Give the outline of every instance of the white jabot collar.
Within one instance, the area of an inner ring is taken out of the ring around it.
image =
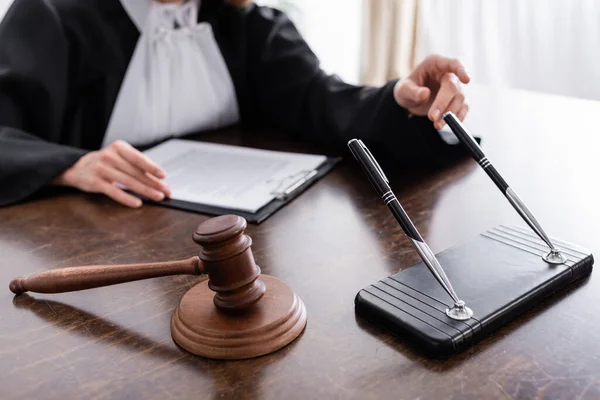
[[[147,19],[150,13],[152,2],[157,0],[120,0],[123,7],[130,18],[134,23],[140,32],[141,32],[146,24]],[[199,8],[200,0],[189,0],[197,3]]]
[[[135,145],[141,145],[156,142],[166,138],[215,129],[239,122],[239,111],[233,82],[209,23],[197,21],[200,0],[189,0],[184,3],[160,3],[154,0],[120,0],[124,8],[141,33],[126,72],[103,140],[103,147],[119,139]]]

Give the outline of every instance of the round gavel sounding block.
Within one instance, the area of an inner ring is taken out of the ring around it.
[[[46,271],[27,277],[19,277],[12,280],[9,285],[10,290],[17,295],[30,291],[42,293],[57,293],[88,289],[169,275],[190,274],[194,275],[207,274],[209,279],[195,286],[184,295],[171,320],[172,337],[180,346],[194,354],[217,359],[240,359],[260,356],[277,350],[293,341],[303,330],[306,324],[306,312],[304,304],[286,284],[276,278],[261,274],[260,268],[256,265],[251,249],[252,240],[244,234],[247,224],[243,218],[231,214],[207,220],[199,226],[192,239],[203,247],[199,255],[182,260],[161,262],[120,265],[100,265],[60,268]]]
[[[192,237],[202,248],[199,257],[203,264],[204,271],[210,278],[193,287],[182,298],[171,320],[171,331],[174,341],[189,352],[205,357],[219,359],[241,359],[255,357],[273,352],[287,345],[300,335],[306,325],[306,309],[300,298],[283,282],[273,277],[261,274],[260,268],[256,265],[251,249],[252,239],[243,233],[248,223],[242,218],[231,214],[208,220],[200,225]]]

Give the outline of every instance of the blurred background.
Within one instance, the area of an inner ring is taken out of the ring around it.
[[[600,99],[600,1],[594,0],[340,0],[256,0],[257,3],[279,8],[289,14],[321,61],[324,69],[351,83],[380,84],[392,78],[404,76],[428,54],[436,53],[461,58],[472,75],[474,83],[497,87],[509,87],[590,99]],[[0,18],[4,14],[13,0],[0,0]]]
[[[404,76],[428,54],[437,53],[460,58],[471,72],[474,82],[488,86],[516,88],[590,99],[600,99],[600,1],[592,0],[350,0],[257,0],[288,12],[322,62],[323,68],[353,83],[380,84],[391,78]]]

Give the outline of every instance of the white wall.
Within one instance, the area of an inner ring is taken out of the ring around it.
[[[321,61],[323,69],[330,73],[336,73],[344,80],[353,83],[358,83],[361,56],[362,38],[362,18],[363,0],[255,0],[257,4],[269,5],[283,10],[289,15]]]
[[[600,0],[421,0],[421,7],[419,59],[430,53],[441,53],[461,58],[472,73],[475,82],[496,86],[504,86],[600,100]]]
[[[1,21],[9,7],[12,4],[13,0],[0,0],[0,21]]]

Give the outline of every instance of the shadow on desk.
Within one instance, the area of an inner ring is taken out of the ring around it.
[[[262,391],[261,384],[264,370],[284,357],[295,345],[297,341],[293,342],[280,351],[260,358],[269,362],[256,363],[254,359],[234,361],[224,360],[212,360],[193,355],[182,349],[174,343],[170,345],[158,343],[143,335],[88,312],[58,301],[42,299],[36,299],[29,295],[25,294],[13,297],[13,305],[18,308],[29,311],[55,328],[59,328],[70,334],[75,334],[89,341],[95,341],[111,346],[122,347],[138,356],[151,357],[156,358],[168,364],[177,363],[192,370],[193,374],[201,374],[209,377],[215,387],[213,398],[220,399],[233,393],[237,382],[243,382],[244,394],[250,398],[259,398]],[[240,368],[230,368],[230,364],[238,364]],[[88,327],[93,320],[93,329]],[[245,375],[251,375],[252,379],[247,379]],[[148,393],[148,398],[152,397],[152,393]]]

